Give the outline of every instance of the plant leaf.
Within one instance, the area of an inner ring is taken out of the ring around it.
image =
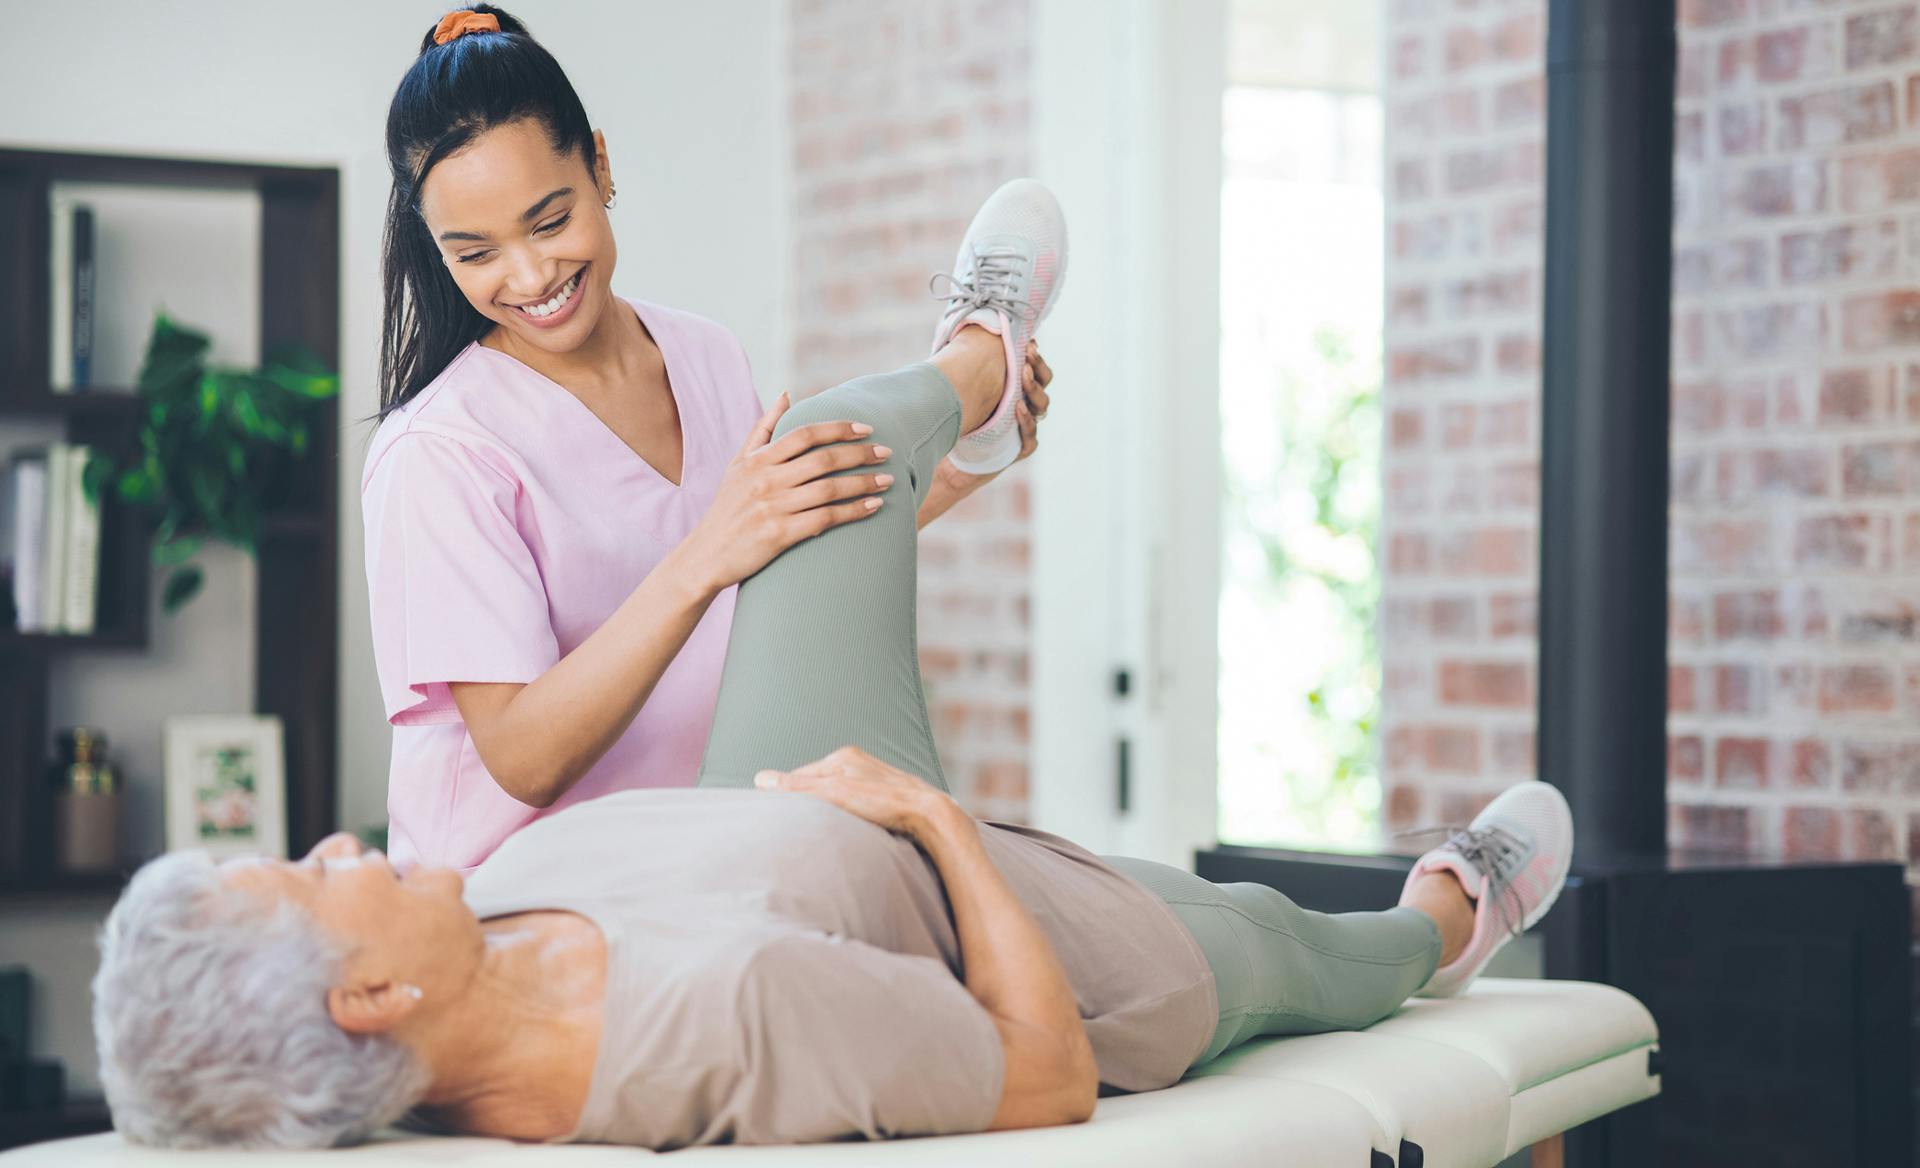
[[[136,386],[144,397],[166,396],[194,383],[205,351],[211,342],[206,334],[178,326],[162,312],[157,314]]]
[[[203,579],[202,571],[196,566],[189,565],[175,570],[169,577],[163,590],[163,608],[166,613],[172,613],[189,601],[200,589]]]
[[[152,481],[142,468],[133,468],[120,475],[116,488],[119,497],[125,502],[140,505],[150,501],[152,489]]]
[[[156,565],[165,567],[178,565],[189,559],[198,552],[203,542],[202,538],[195,536],[184,536],[162,543],[156,542],[153,553],[153,560]]]
[[[191,485],[192,499],[198,506],[202,519],[211,523],[217,522],[224,514],[224,503],[226,496],[225,483],[205,465],[197,463],[187,468]]]
[[[181,326],[160,311],[155,319],[139,381],[147,410],[138,434],[140,449],[137,463],[124,471],[87,469],[97,490],[116,484],[120,497],[160,516],[154,539],[155,561],[171,567],[195,553],[205,539],[220,539],[251,552],[257,541],[263,504],[284,488],[289,467],[310,445],[306,420],[321,399],[337,395],[341,379],[309,349],[293,343],[275,346],[257,370],[207,366],[208,335]],[[166,586],[180,591],[172,609],[200,586],[198,570],[189,575],[183,568]]]
[[[310,399],[322,399],[334,396],[339,390],[340,379],[337,374],[329,370],[311,350],[295,343],[274,347],[261,367],[262,377],[295,395]]]
[[[114,460],[102,452],[93,450],[82,473],[82,485],[85,496],[90,503],[100,504],[104,493],[112,482],[116,470]]]

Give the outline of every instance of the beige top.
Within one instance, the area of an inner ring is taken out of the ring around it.
[[[510,838],[468,878],[465,900],[483,918],[539,909],[569,909],[594,921],[604,933],[608,956],[603,1030],[585,1108],[574,1131],[554,1142],[591,1141],[665,1148],[713,1142],[770,1143],[985,1130],[998,1106],[1004,1070],[997,1028],[961,982],[958,941],[938,871],[914,843],[807,794],[755,790],[643,789],[607,795],[530,824]],[[1154,1089],[1176,1082],[1210,1040],[1218,1015],[1213,977],[1195,940],[1157,897],[1068,840],[1014,824],[982,824],[986,851],[1052,943],[1074,990],[1104,1084],[1126,1091]]]

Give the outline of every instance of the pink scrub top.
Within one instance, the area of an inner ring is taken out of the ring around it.
[[[730,586],[713,602],[625,732],[577,783],[545,810],[522,803],[501,788],[483,764],[450,693],[448,682],[532,682],[597,630],[709,509],[727,464],[762,412],[742,345],[723,327],[697,315],[620,297],[632,307],[660,347],[683,430],[682,482],[676,486],[631,449],[577,397],[515,358],[473,342],[415,397],[380,423],[369,448],[361,485],[370,612],[378,679],[393,738],[389,788],[389,856],[401,868],[422,864],[472,870],[519,828],[585,800],[623,789],[692,786],[714,713],[736,589]]]

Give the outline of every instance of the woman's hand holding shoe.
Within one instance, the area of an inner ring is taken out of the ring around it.
[[[1035,343],[1030,341],[1022,374],[1023,398],[1015,404],[1016,421],[1021,443],[1015,462],[1028,458],[1038,449],[1038,423],[1044,419],[1050,407],[1049,388],[1053,379],[1053,370],[1040,354]],[[1001,473],[975,474],[959,470],[949,458],[943,458],[936,468],[933,484],[917,516],[921,528]]]

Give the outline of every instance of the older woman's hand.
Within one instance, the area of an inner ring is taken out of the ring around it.
[[[951,797],[920,778],[882,762],[858,747],[845,746],[817,761],[791,771],[763,770],[754,775],[756,788],[789,791],[810,794],[887,829],[914,836],[928,827],[936,815],[947,809],[941,805],[954,803]]]

